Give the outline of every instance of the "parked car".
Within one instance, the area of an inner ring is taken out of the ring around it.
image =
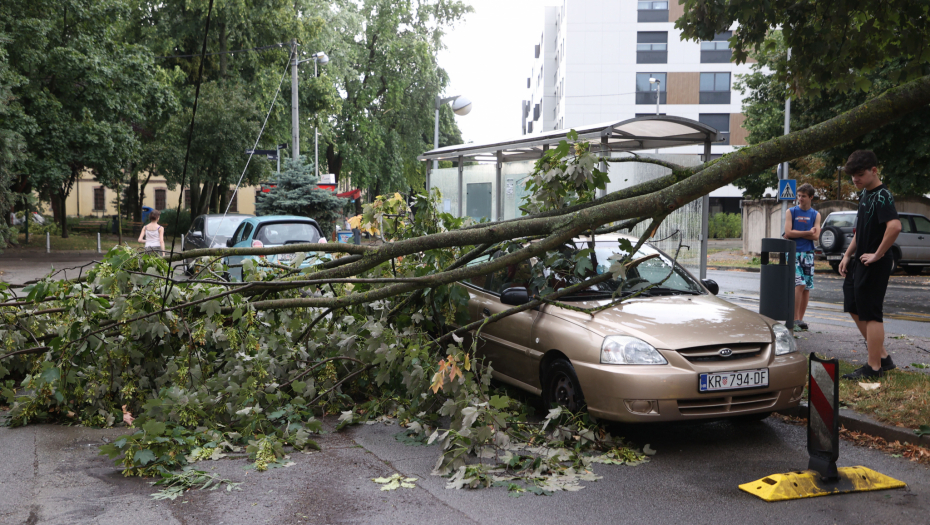
[[[227,241],[227,247],[266,247],[290,244],[324,242],[321,230],[316,220],[305,217],[282,215],[280,216],[264,216],[247,218],[241,222],[233,234]],[[265,260],[272,263],[289,264],[295,257],[294,253],[263,256]],[[258,256],[230,256],[226,258],[226,265],[241,265],[244,260],[258,258]],[[242,280],[242,267],[230,268],[230,278],[237,280]],[[309,257],[302,262],[301,267],[309,266],[314,263],[314,259]]]
[[[541,396],[546,404],[559,404],[574,410],[585,406],[594,417],[624,422],[678,421],[717,418],[763,419],[773,411],[798,405],[807,379],[807,359],[798,353],[791,332],[782,324],[715,297],[719,286],[709,279],[701,282],[659,250],[646,243],[635,257],[657,256],[630,270],[625,281],[611,280],[559,300],[580,309],[605,305],[616,291],[627,296],[657,284],[640,295],[591,315],[552,304],[518,313],[482,327],[477,353],[491,365],[494,378]],[[463,283],[470,293],[469,308],[473,322],[529,301],[532,260]],[[592,255],[594,271],[599,275],[609,269],[611,256],[622,253],[618,235],[597,236]],[[569,252],[593,247],[590,238],[579,238],[562,248]],[[550,273],[566,286],[581,278]],[[499,253],[472,261],[473,265],[504,254]]]
[[[891,250],[894,262],[893,272],[902,267],[910,276],[920,274],[926,266],[930,266],[930,219],[922,215],[910,213],[898,213],[903,228]],[[828,261],[833,269],[838,272],[839,263],[854,234],[857,212],[853,211],[832,212],[823,223],[820,238],[820,249],[824,258]]]
[[[254,216],[247,214],[205,214],[196,217],[192,222],[189,230],[184,236],[184,244],[183,251],[205,248],[218,247],[225,247],[227,239],[232,235],[241,222],[245,219]],[[188,260],[186,264],[192,262]]]

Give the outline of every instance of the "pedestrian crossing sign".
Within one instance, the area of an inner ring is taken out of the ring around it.
[[[779,180],[778,201],[792,201],[796,200],[796,187],[797,181],[794,179],[783,179]]]

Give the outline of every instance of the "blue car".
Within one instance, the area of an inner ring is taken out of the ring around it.
[[[313,219],[305,217],[285,215],[273,216],[250,217],[242,221],[227,242],[227,247],[267,247],[291,244],[306,243],[326,242],[318,223]],[[295,257],[294,252],[276,255],[258,256],[228,256],[225,261],[227,265],[241,265],[244,260],[262,257],[268,262],[289,265]],[[242,271],[241,267],[230,268],[230,277],[234,280],[242,280]],[[307,257],[300,266],[305,267],[315,263],[313,257]]]

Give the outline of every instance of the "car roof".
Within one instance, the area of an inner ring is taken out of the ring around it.
[[[267,216],[250,217],[247,221],[259,224],[266,222],[285,222],[289,221],[294,222],[306,222],[318,225],[317,220],[307,217],[288,215],[269,215]]]

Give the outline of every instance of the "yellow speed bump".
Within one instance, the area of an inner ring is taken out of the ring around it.
[[[838,468],[839,479],[831,482],[822,481],[819,473],[812,470],[771,475],[756,481],[740,485],[741,490],[770,502],[814,497],[845,493],[904,488],[905,483],[861,466],[843,467]]]

